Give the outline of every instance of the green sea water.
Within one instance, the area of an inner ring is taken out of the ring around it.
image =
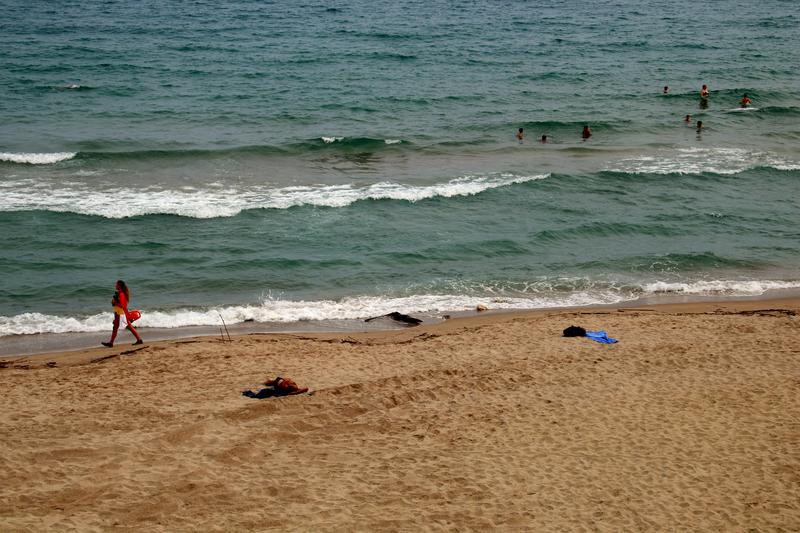
[[[0,32],[0,336],[108,331],[114,280],[127,280],[144,329],[241,323],[270,324],[362,319],[394,311],[430,316],[487,305],[497,308],[535,308],[612,303],[659,296],[741,296],[800,288],[800,11],[795,2],[557,2],[255,2],[114,3],[79,0],[55,4],[6,1]],[[748,110],[738,106],[744,92],[753,100]],[[699,98],[701,84],[710,86],[710,98]],[[580,137],[584,124],[594,133],[587,141]],[[526,134],[521,143],[514,136],[521,126]]]

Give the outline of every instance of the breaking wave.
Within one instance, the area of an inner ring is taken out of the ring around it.
[[[73,213],[113,218],[121,218],[146,215],[166,214],[197,218],[231,217],[250,209],[285,209],[306,205],[337,208],[366,200],[393,200],[415,202],[436,197],[470,196],[491,189],[547,178],[549,174],[521,175],[502,173],[478,176],[465,176],[442,183],[420,186],[383,182],[361,187],[350,184],[282,187],[252,186],[237,189],[218,183],[208,185],[201,189],[186,187],[177,190],[154,187],[142,189],[124,188],[102,189],[82,183],[59,184],[44,180],[14,180],[0,183],[0,211],[25,211],[38,210]]]
[[[651,155],[643,155],[621,159],[611,164],[604,170],[629,174],[697,174],[708,173],[730,175],[757,168],[770,168],[780,170],[800,170],[800,161],[787,159],[771,153],[737,148],[682,148],[675,150],[664,150]]]
[[[52,164],[72,159],[78,154],[74,152],[34,153],[12,153],[4,152],[0,154],[0,161],[10,163],[37,165],[41,165]]]
[[[715,280],[678,282],[656,281],[640,285],[588,284],[582,279],[568,280],[561,280],[560,290],[541,291],[540,283],[523,292],[516,290],[514,296],[504,296],[484,288],[479,295],[449,294],[421,294],[402,297],[374,296],[350,297],[338,300],[299,301],[268,298],[258,304],[196,309],[156,310],[142,309],[142,317],[137,323],[138,327],[165,328],[177,328],[195,326],[221,326],[223,320],[228,326],[245,322],[289,324],[299,322],[331,320],[359,320],[396,311],[407,314],[422,314],[433,315],[442,313],[474,310],[477,305],[484,305],[491,309],[519,310],[528,309],[544,309],[614,304],[642,297],[663,295],[712,296],[722,297],[759,295],[769,290],[800,288],[800,281],[746,280]],[[10,317],[0,316],[0,336],[49,333],[99,332],[109,330],[109,313],[70,317],[33,313],[25,313]]]

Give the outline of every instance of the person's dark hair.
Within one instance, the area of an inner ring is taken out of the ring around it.
[[[124,292],[125,295],[127,300],[130,300],[130,291],[129,289],[123,280],[117,280],[116,284],[118,285],[120,289]]]

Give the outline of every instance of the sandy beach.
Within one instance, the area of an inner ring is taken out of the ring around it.
[[[218,337],[191,338],[3,360],[0,368],[3,389],[0,419],[0,531],[474,531],[798,531],[800,522],[800,299],[786,299],[484,315],[395,331],[358,333],[246,335],[226,343]],[[311,388],[311,394],[256,400],[240,394],[279,374]],[[620,342],[606,346],[586,338],[563,338],[561,331],[571,324],[606,332]]]

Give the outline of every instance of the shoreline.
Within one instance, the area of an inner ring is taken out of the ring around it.
[[[535,309],[489,309],[485,311],[460,311],[437,315],[424,315],[423,322],[417,326],[408,326],[388,318],[369,323],[359,320],[337,321],[333,320],[294,324],[306,327],[284,328],[285,324],[242,323],[229,326],[226,331],[205,326],[159,329],[141,347],[131,345],[129,332],[121,331],[117,337],[125,340],[110,348],[100,347],[99,343],[105,334],[96,332],[69,334],[45,334],[18,337],[37,337],[40,343],[33,343],[33,339],[21,339],[19,345],[28,347],[28,353],[9,353],[0,349],[0,364],[11,364],[32,361],[71,359],[77,354],[92,354],[92,358],[138,350],[148,346],[162,346],[195,339],[216,339],[229,343],[228,334],[233,341],[251,336],[297,337],[339,339],[362,336],[392,337],[407,331],[411,336],[459,327],[473,327],[516,318],[553,315],[596,314],[636,311],[663,313],[737,313],[767,310],[800,308],[800,291],[780,291],[780,295],[741,296],[725,298],[676,296],[668,298],[639,299],[624,303],[590,306]],[[65,345],[59,349],[43,349],[35,350],[34,346],[51,347],[58,343]],[[49,342],[41,343],[41,337],[50,337]],[[63,342],[66,337],[72,338],[72,342]]]

